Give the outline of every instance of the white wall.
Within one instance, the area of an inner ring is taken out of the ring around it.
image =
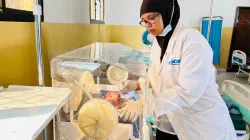
[[[198,26],[200,25],[200,21],[202,17],[209,16],[209,15],[211,0],[179,0],[179,1],[181,8],[181,22],[189,26]],[[237,6],[250,6],[250,0],[215,0],[214,8],[213,11],[213,15],[216,16],[222,16],[223,18],[223,23],[225,27],[233,27],[236,9]]]
[[[44,22],[69,23],[90,23],[90,11],[89,0],[44,0]],[[105,23],[115,25],[139,25],[140,18],[139,16],[142,0],[105,0]],[[187,26],[200,26],[200,22],[201,18],[209,15],[209,12],[211,0],[178,0],[181,8],[181,22]],[[250,6],[250,0],[215,0],[214,15],[223,17],[224,21],[223,23],[225,27],[233,27],[235,12],[237,6]]]
[[[44,20],[45,22],[62,23],[90,23],[90,11],[89,0],[44,0]]]
[[[138,24],[140,20],[139,15],[140,7],[142,0],[108,0],[111,1],[111,8],[108,12],[108,16],[109,20],[108,24],[123,25],[140,25]],[[209,15],[209,12],[211,0],[178,0],[181,8],[181,23],[185,24],[187,26],[200,26],[200,22],[201,18]],[[232,27],[234,22],[235,12],[237,6],[249,6],[250,8],[250,0],[216,0],[214,8],[214,15],[218,16],[222,16],[224,19],[224,23],[223,23],[225,27]]]
[[[111,2],[115,0],[105,0],[104,2],[105,6],[104,9],[105,7],[104,16],[105,24],[110,24],[111,23],[112,15],[113,15],[112,12],[113,10],[111,4],[113,3]]]
[[[109,20],[105,23],[107,24],[124,25],[139,25],[140,18],[139,17],[140,12],[140,8],[142,1],[143,0],[105,0],[110,2],[109,6],[112,8],[108,9],[106,7],[106,15],[108,19]]]

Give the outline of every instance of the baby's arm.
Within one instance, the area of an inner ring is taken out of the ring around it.
[[[126,103],[124,103],[121,105],[115,106],[115,109],[120,109],[125,106],[126,106]]]

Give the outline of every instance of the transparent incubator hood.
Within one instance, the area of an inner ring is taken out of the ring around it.
[[[142,77],[146,77],[146,70],[144,58],[143,53],[139,51],[137,51],[124,45],[117,43],[95,43],[90,45],[89,45],[72,51],[56,57],[52,60],[52,62],[52,77],[55,72],[53,68],[64,67],[68,67],[73,69],[94,71],[99,68],[101,65],[100,63],[104,63],[108,65],[113,65],[125,70],[134,75],[136,75]],[[118,64],[122,64],[124,66],[122,66]],[[55,60],[57,62],[53,63]]]
[[[134,92],[127,94],[122,94],[119,86],[123,81],[130,80],[141,83],[141,85],[146,84],[146,66],[143,53],[130,48],[124,45],[117,43],[96,43],[71,51],[53,58],[51,62],[51,69],[52,85],[55,87],[66,87],[71,89],[72,95],[70,99],[57,116],[54,123],[54,138],[58,140],[59,139],[78,140],[76,139],[104,139],[113,140],[117,139],[121,140],[126,139],[139,139],[141,134],[142,119],[139,118],[137,121],[132,123],[128,122],[121,124],[116,109],[124,103],[132,101],[138,100],[142,97],[140,92]],[[121,100],[115,100],[107,99],[107,94],[111,94],[110,92],[116,92],[112,94],[121,96]],[[143,86],[144,89],[147,86]]]

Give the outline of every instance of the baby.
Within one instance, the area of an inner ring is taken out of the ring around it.
[[[120,109],[126,105],[127,104],[122,104],[121,106],[121,97],[119,93],[117,92],[111,91],[107,93],[106,92],[105,99],[105,100],[112,104],[115,108],[116,109]]]
[[[121,106],[121,97],[119,93],[117,92],[111,91],[107,93],[106,92],[105,99],[105,100],[112,104],[117,110],[120,109],[126,105],[124,102]],[[133,126],[133,134],[135,138],[139,138],[139,130],[138,128],[139,124],[139,120],[136,120],[138,121],[132,123],[128,121],[123,121],[123,119],[121,118],[119,118],[119,123],[128,124],[132,124]]]

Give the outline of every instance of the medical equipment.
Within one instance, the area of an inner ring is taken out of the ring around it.
[[[72,97],[60,112],[54,122],[54,135],[55,139],[62,139],[75,140],[83,138],[88,139],[105,139],[114,140],[127,138],[130,139],[135,139],[130,130],[134,127],[130,123],[125,126],[117,122],[118,115],[113,106],[102,98],[100,91],[108,89],[113,89],[113,91],[117,90],[117,85],[121,82],[128,79],[134,81],[139,81],[140,76],[147,80],[146,67],[142,60],[137,58],[137,54],[143,54],[140,52],[129,48],[121,44],[115,43],[95,43],[56,57],[51,62],[51,67],[52,85],[55,87],[69,87],[73,93]],[[140,139],[148,140],[144,135],[144,128],[146,131],[145,125],[144,116],[140,116],[140,121],[139,128],[140,132],[139,135]],[[66,131],[73,128],[76,131]],[[126,59],[130,61],[121,61]],[[121,130],[118,134],[117,130]]]
[[[245,53],[242,51],[238,50],[234,50],[232,56],[232,64],[235,64],[239,66],[238,71],[235,75],[237,77],[239,77],[241,72],[249,76],[247,82],[249,85],[250,83],[250,74],[246,71],[250,69],[250,59],[248,58],[247,57],[246,53]]]
[[[80,110],[78,118],[78,124],[80,128],[86,137],[91,138],[101,139],[106,138],[109,136],[111,136],[114,131],[116,127],[118,122],[118,118],[114,107],[111,104],[104,100],[98,99],[100,100],[96,99],[95,100],[91,100],[84,104]],[[97,109],[98,111],[95,110]]]
[[[108,71],[107,71],[107,78],[109,80],[110,83],[114,85],[120,84],[121,82],[126,81],[128,79],[128,72],[124,70],[123,69],[126,69],[126,67],[124,65],[121,65],[121,64],[120,65],[118,64],[117,65],[119,65],[119,67],[116,67],[116,66],[111,66],[108,68]],[[121,68],[118,68],[121,67]],[[120,69],[123,68],[123,69]]]
[[[70,104],[70,108],[74,111],[78,111],[77,110],[81,102],[82,98],[82,91],[80,87],[79,89],[79,85],[74,84],[70,83],[72,84],[69,84],[69,88],[71,89],[72,93],[73,94],[71,99],[69,100]],[[95,85],[94,78],[93,80],[93,75],[88,71],[84,71],[83,74],[79,74],[80,78],[79,83],[81,83],[85,88],[86,92],[90,93],[94,93],[96,88]],[[87,85],[89,86],[86,86]]]
[[[157,98],[153,100],[154,103],[152,109],[153,107],[155,111],[154,114],[154,119],[153,123],[157,128],[163,132],[175,135],[178,135],[182,133],[187,129],[188,129],[187,115],[184,112],[178,105],[173,103],[166,99],[162,98],[159,98],[155,97]],[[177,116],[183,116],[184,119],[182,120],[178,119]]]
[[[234,104],[238,108],[240,112],[243,116],[243,118],[246,122],[248,124],[248,128],[249,130],[250,122],[250,101],[249,103],[250,97],[250,89],[247,87],[241,84],[234,81],[227,80],[225,81],[224,81],[222,85],[223,95],[224,100],[227,100]]]

